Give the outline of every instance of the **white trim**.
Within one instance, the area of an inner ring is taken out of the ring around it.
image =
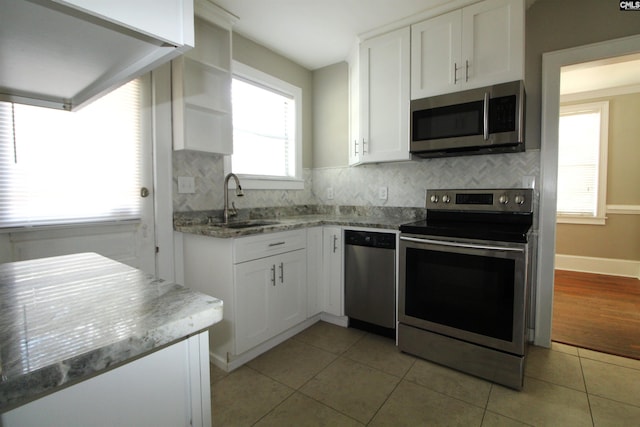
[[[551,339],[554,269],[555,259],[557,177],[558,155],[558,127],[560,88],[560,70],[562,66],[633,53],[640,51],[640,35],[627,37],[543,54],[542,67],[542,89],[541,100],[542,110],[540,174],[541,184],[539,215],[539,235],[536,298],[535,332],[534,343],[539,346],[550,347]]]
[[[606,210],[607,214],[621,214],[636,215],[640,215],[640,205],[607,205]]]
[[[342,327],[348,327],[349,319],[347,316],[337,316],[333,314],[325,312],[320,313],[320,320],[329,323]]]
[[[413,14],[407,18],[401,19],[366,32],[358,34],[358,40],[363,41],[379,35],[412,25],[420,22],[470,5],[478,2],[481,0],[449,0],[435,6],[430,7],[420,12]]]
[[[171,65],[167,63],[151,71],[152,89],[153,160],[155,196],[154,200],[155,232],[155,243],[157,250],[155,257],[156,263],[156,276],[162,279],[173,282],[177,281],[175,273],[175,253],[173,232],[173,179],[172,160],[173,156],[172,135],[171,82]]]
[[[608,275],[627,277],[631,277],[640,279],[640,261],[602,258],[568,255],[556,254],[555,258],[556,264],[555,269]]]
[[[232,63],[232,76],[238,76],[266,87],[280,92],[285,95],[290,96],[295,100],[296,117],[295,130],[295,176],[288,178],[249,175],[243,174],[237,174],[243,188],[250,189],[281,189],[300,190],[304,189],[304,179],[302,163],[302,151],[303,147],[302,136],[303,95],[302,89],[292,84],[254,68],[234,60]],[[224,161],[224,171],[225,175],[231,172],[231,156],[225,156]]]
[[[557,223],[575,224],[598,225],[606,225],[606,221],[607,217],[601,217],[585,216],[558,214],[557,217]]]
[[[210,358],[210,362],[226,372],[230,372],[238,368],[262,354],[301,332],[319,321],[320,321],[320,313],[274,337],[241,354],[237,356],[232,356],[232,360],[227,361],[220,355],[215,354],[211,348],[209,352]]]
[[[609,88],[585,92],[565,94],[560,96],[560,103],[589,100],[599,98],[606,98],[629,94],[640,93],[640,83],[635,85],[625,86]]]

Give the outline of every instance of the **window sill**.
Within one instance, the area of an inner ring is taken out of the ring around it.
[[[606,217],[586,217],[582,216],[562,215],[557,215],[557,223],[571,224],[590,225],[606,225]]]

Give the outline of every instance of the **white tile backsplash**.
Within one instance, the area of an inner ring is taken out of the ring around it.
[[[540,152],[536,150],[522,153],[454,157],[346,167],[304,169],[305,190],[246,190],[244,198],[234,199],[237,208],[286,206],[316,204],[362,206],[424,207],[426,188],[477,188],[522,187],[522,177],[533,177],[539,183]],[[184,151],[175,151],[173,157],[174,196],[174,211],[180,212],[219,209],[223,208],[223,186],[224,174],[223,155]],[[195,177],[195,194],[177,193],[177,176]],[[387,187],[387,200],[379,199],[379,187]],[[328,188],[333,188],[333,198],[328,200]]]
[[[538,182],[540,166],[539,150],[520,153],[455,157],[418,160],[414,161],[345,167],[313,169],[313,191],[319,204],[415,207],[424,207],[426,189],[450,188],[509,188],[522,186],[522,176],[534,176]],[[379,194],[379,187],[387,187],[387,200],[380,200]],[[328,200],[326,188],[333,188],[333,200]]]

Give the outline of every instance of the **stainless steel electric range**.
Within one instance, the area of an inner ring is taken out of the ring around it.
[[[426,219],[401,226],[399,251],[398,346],[403,351],[489,380],[516,389],[522,388],[527,340],[527,317],[530,291],[531,248],[529,235],[533,218],[533,191],[529,189],[489,189],[485,190],[427,190]]]

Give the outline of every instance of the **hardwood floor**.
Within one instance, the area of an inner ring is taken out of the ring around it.
[[[640,279],[556,270],[553,309],[552,340],[563,343],[616,355],[640,359]]]

